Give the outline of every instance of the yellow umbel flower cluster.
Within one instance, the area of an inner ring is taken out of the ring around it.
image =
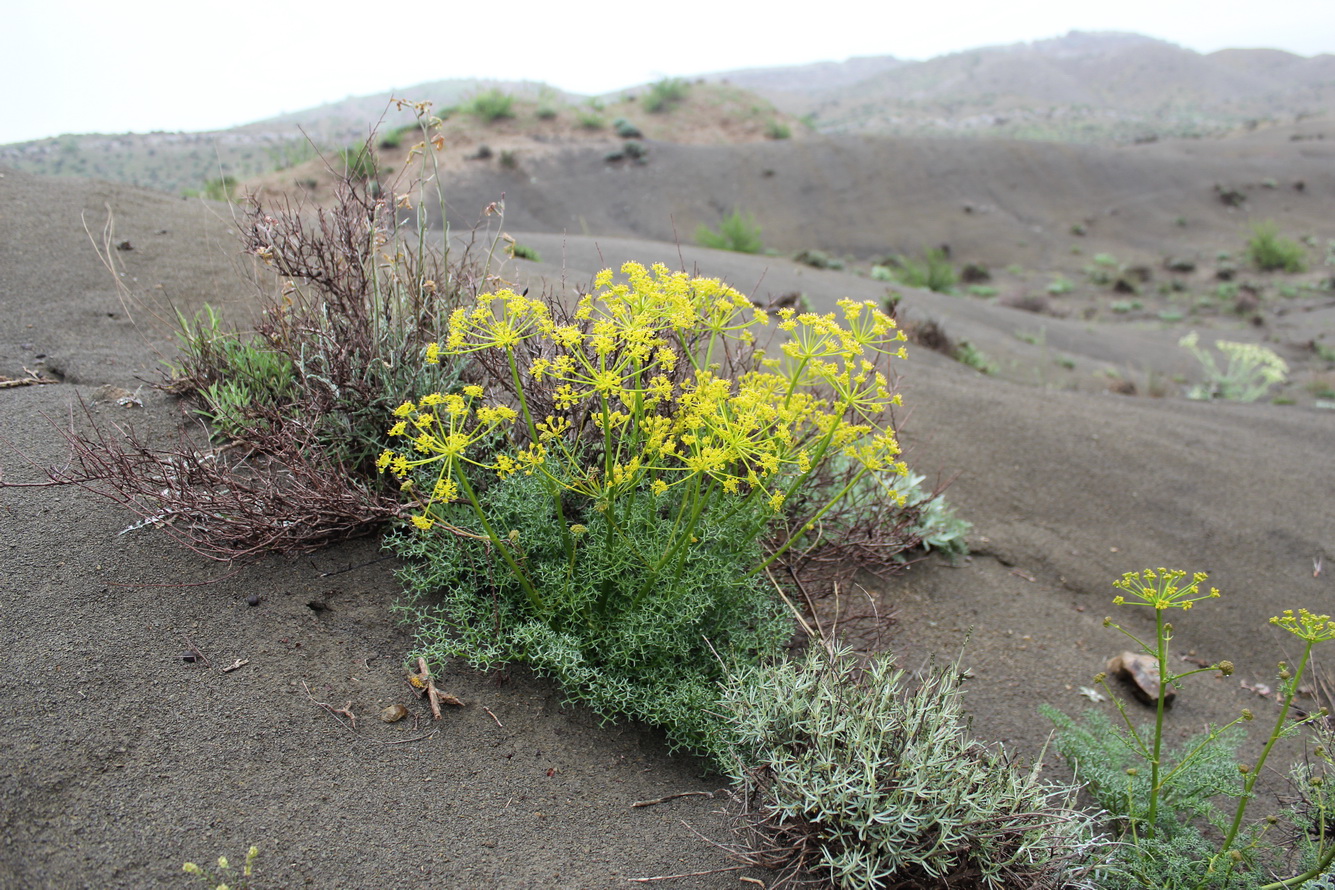
[[[759,333],[772,334],[769,315],[722,282],[627,262],[619,283],[609,268],[595,278],[594,291],[578,301],[571,323],[557,322],[547,304],[507,289],[482,295],[473,306],[454,311],[445,341],[428,347],[427,362],[492,350],[503,353],[513,376],[518,405],[481,404],[481,388],[466,388],[462,394],[434,394],[401,406],[390,434],[410,439],[414,453],[383,453],[379,465],[404,479],[412,468],[435,462],[441,475],[417,524],[429,528],[432,503],[451,500],[468,482],[457,473],[464,462],[486,467],[500,475],[541,473],[554,483],[605,505],[640,487],[659,495],[684,484],[713,486],[724,493],[763,497],[776,513],[824,458],[842,454],[871,472],[903,472],[896,436],[885,419],[889,407],[900,404],[882,366],[889,357],[904,358],[903,333],[875,304],[841,301],[839,314],[779,312],[780,358],[761,354],[734,378],[721,374],[719,360],[739,343],[749,352]],[[503,448],[484,458],[469,459],[469,448],[523,415],[528,441],[521,450]],[[586,417],[602,440],[600,464],[586,467],[574,417]],[[545,387],[558,414],[540,418],[529,416],[532,388]],[[544,340],[539,349],[518,349],[532,337]]]

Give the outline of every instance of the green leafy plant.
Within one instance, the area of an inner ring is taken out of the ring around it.
[[[624,139],[637,139],[644,138],[641,130],[625,118],[618,118],[614,120],[612,125],[618,136]]]
[[[676,105],[685,100],[689,91],[689,85],[685,80],[674,78],[665,78],[650,85],[644,97],[642,105],[646,112],[653,113],[663,113],[669,111]]]
[[[246,854],[240,875],[235,875],[227,858],[223,856],[218,857],[216,871],[191,862],[184,863],[182,871],[195,877],[201,882],[218,890],[251,890],[255,862],[259,855],[259,847],[251,846]]]
[[[534,262],[541,262],[541,257],[537,249],[515,242],[510,242],[508,249],[509,255],[513,258],[522,259]]]
[[[765,133],[766,137],[773,140],[786,140],[791,138],[791,128],[785,123],[777,119],[773,119],[766,124]]]
[[[845,267],[844,261],[824,251],[817,249],[804,249],[793,256],[794,261],[818,269],[841,270]]]
[[[601,130],[606,124],[604,117],[595,110],[589,109],[576,112],[577,122],[582,129],[591,130]]]
[[[1001,750],[989,749],[970,737],[963,717],[958,667],[936,668],[917,684],[886,655],[863,663],[848,650],[812,645],[802,659],[780,665],[736,672],[723,695],[723,707],[734,725],[730,768],[741,818],[750,833],[749,847],[738,855],[745,862],[778,870],[777,888],[817,880],[837,888],[959,887],[999,889],[1021,887],[1088,887],[1087,876],[1107,854],[1105,843],[1095,836],[1091,817],[1074,808],[1076,788],[1043,782],[1038,764],[1031,770],[1018,769]]]
[[[946,252],[938,247],[926,251],[921,261],[903,257],[897,257],[892,268],[895,279],[904,285],[944,293],[950,292],[958,281],[958,275]]]
[[[224,202],[234,201],[239,183],[235,176],[225,175],[219,178],[213,179],[206,182],[201,195],[209,200]]]
[[[1168,649],[1175,628],[1168,618],[1169,609],[1185,610],[1220,595],[1216,588],[1203,589],[1206,574],[1164,569],[1146,569],[1138,573],[1127,573],[1114,584],[1122,593],[1113,600],[1118,605],[1150,607],[1154,611],[1155,635],[1146,640],[1108,618],[1103,622],[1129,638],[1157,666],[1151,678],[1155,715],[1153,726],[1136,727],[1121,697],[1113,694],[1104,673],[1094,677],[1116,705],[1120,726],[1094,711],[1082,726],[1050,708],[1042,709],[1058,728],[1057,746],[1114,821],[1124,841],[1110,886],[1132,888],[1154,887],[1222,890],[1258,887],[1274,863],[1265,861],[1262,838],[1278,820],[1274,817],[1244,828],[1245,813],[1256,795],[1255,786],[1277,741],[1324,717],[1324,711],[1289,723],[1288,717],[1315,645],[1335,638],[1335,623],[1326,615],[1287,611],[1270,622],[1294,635],[1305,644],[1296,668],[1280,663],[1280,709],[1257,763],[1238,765],[1236,757],[1241,725],[1254,718],[1248,709],[1225,727],[1211,727],[1170,754],[1164,745],[1166,706],[1170,688],[1195,673],[1216,672],[1227,677],[1234,669],[1228,661],[1173,674]],[[1264,890],[1295,887],[1326,872],[1335,858],[1335,839],[1325,837],[1324,822],[1318,834],[1306,836],[1304,873],[1285,880],[1264,884]],[[1325,793],[1308,781],[1302,800],[1323,810]],[[1238,799],[1229,816],[1214,804],[1221,795]],[[1212,826],[1223,840],[1213,844],[1200,829],[1200,822]]]
[[[1187,397],[1195,399],[1210,399],[1217,398],[1247,402],[1255,401],[1265,395],[1273,385],[1285,382],[1289,367],[1274,351],[1260,345],[1220,340],[1215,343],[1216,348],[1227,358],[1227,364],[1221,369],[1214,356],[1201,347],[1197,333],[1193,331],[1181,338],[1179,345],[1192,353],[1198,360],[1206,376],[1206,383],[1191,387]]]
[[[514,118],[514,97],[498,88],[493,88],[478,93],[469,99],[465,106],[465,111],[486,123],[493,123],[503,119]]]
[[[992,374],[996,373],[996,367],[990,358],[982,351],[968,341],[961,340],[956,344],[953,354],[955,360],[984,374]]]
[[[1254,226],[1252,235],[1248,242],[1246,250],[1247,257],[1254,267],[1261,271],[1282,271],[1292,273],[1303,272],[1306,268],[1306,252],[1302,244],[1280,236],[1276,223],[1271,219]]]
[[[606,269],[569,319],[544,302],[508,291],[482,295],[474,307],[453,312],[447,338],[427,350],[427,362],[473,355],[494,382],[492,399],[476,384],[453,393],[435,392],[401,405],[389,435],[408,441],[405,450],[383,452],[377,465],[400,480],[415,506],[411,522],[456,564],[489,581],[495,592],[465,619],[475,630],[439,621],[424,645],[434,658],[457,654],[484,665],[521,659],[561,680],[569,696],[589,702],[607,717],[633,716],[665,726],[673,743],[703,748],[708,732],[670,700],[628,692],[620,705],[613,692],[657,682],[643,666],[653,664],[691,690],[712,689],[724,664],[773,656],[773,615],[757,614],[755,597],[766,571],[864,479],[905,473],[887,413],[897,402],[880,363],[903,353],[895,323],[872,305],[842,301],[843,319],[780,309],[781,359],[751,351],[755,336],[771,331],[769,316],[722,282],[627,263],[622,284]],[[854,469],[836,487],[816,484],[835,455],[849,457]],[[448,573],[413,585],[420,595],[458,582]],[[458,556],[477,545],[490,557]],[[518,512],[504,505],[526,497]]]
[[[695,239],[702,246],[745,253],[761,253],[764,249],[761,231],[752,214],[743,215],[739,210],[734,210],[732,214],[724,218],[715,231],[702,223],[696,230]]]

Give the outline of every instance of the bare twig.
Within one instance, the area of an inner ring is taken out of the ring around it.
[[[385,742],[379,743],[385,745],[393,745],[406,744],[431,738],[437,734],[440,730],[432,730],[431,732],[418,736],[406,739]]]
[[[714,798],[714,792],[704,791],[691,791],[672,794],[656,799],[635,802],[631,804],[631,808],[637,808],[646,807],[663,803],[682,798],[691,797],[701,797]]]
[[[222,669],[222,673],[229,673],[249,664],[249,659],[236,659],[233,664]]]
[[[184,640],[190,652],[203,662],[207,667],[212,668],[213,666],[210,661],[186,634],[181,634],[182,639]]]
[[[501,722],[491,710],[485,706],[483,706],[483,710],[487,712],[490,717],[494,720],[498,727],[504,728]]]
[[[342,708],[335,708],[325,702],[316,701],[304,679],[301,684],[310,701],[330,714],[338,723],[351,731],[355,731],[356,718],[351,709],[351,701],[347,702]],[[342,717],[348,718],[348,723],[344,723]]]
[[[645,883],[679,879],[688,877],[712,875],[743,870],[752,867],[751,865],[738,865],[740,866],[724,867],[698,872],[627,879],[633,883]]]

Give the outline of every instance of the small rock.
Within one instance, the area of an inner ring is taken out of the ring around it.
[[[246,598],[247,605],[251,607],[255,607],[259,605],[261,601],[261,599],[258,593],[253,593]]]
[[[408,709],[401,704],[394,704],[384,709],[380,714],[380,719],[386,723],[394,723],[403,719],[409,715]]]
[[[1108,673],[1126,682],[1135,698],[1145,704],[1155,704],[1161,690],[1157,660],[1147,654],[1125,651],[1109,660],[1107,667]],[[1162,687],[1165,707],[1171,706],[1177,691],[1168,686]]]

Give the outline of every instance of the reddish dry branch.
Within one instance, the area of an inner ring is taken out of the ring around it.
[[[71,461],[64,467],[45,470],[52,484],[73,484],[106,497],[140,517],[140,521],[125,531],[148,526],[158,527],[190,549],[215,560],[227,561],[274,552],[287,555],[316,551],[332,543],[370,533],[400,513],[399,503],[385,492],[374,491],[313,449],[308,453],[296,439],[279,454],[263,454],[254,450],[237,454],[226,448],[196,448],[183,430],[174,448],[153,449],[131,429],[113,425],[115,436],[98,424],[86,409],[91,432],[60,429],[71,450]]]

